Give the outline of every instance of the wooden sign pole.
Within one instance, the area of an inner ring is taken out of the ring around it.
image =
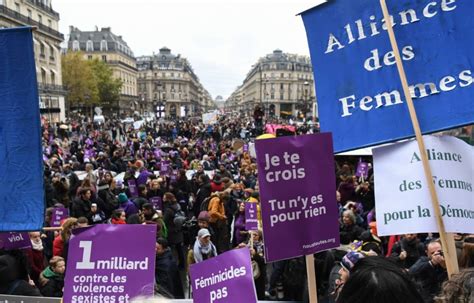
[[[310,303],[317,303],[318,301],[317,291],[316,276],[315,270],[314,255],[310,254],[312,255],[307,255],[305,256],[306,262],[307,280]]]
[[[424,142],[410,92],[407,79],[396,40],[391,20],[385,0],[380,0],[380,2],[387,28],[391,44],[396,60],[396,64],[402,84],[412,123],[415,133],[422,160],[426,182],[429,188],[431,198],[437,224],[444,253],[448,275],[449,277],[459,271],[457,262],[456,251],[452,249],[454,246],[454,242],[453,237],[449,237],[446,233],[444,223],[442,219],[438,197],[433,182],[432,173],[430,167]]]

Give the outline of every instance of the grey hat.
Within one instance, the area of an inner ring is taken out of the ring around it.
[[[199,238],[203,238],[208,236],[212,236],[211,235],[208,230],[209,229],[203,228],[199,230],[198,235]]]

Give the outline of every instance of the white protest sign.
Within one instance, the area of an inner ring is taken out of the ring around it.
[[[438,232],[428,187],[423,172],[423,165],[416,140],[407,142],[379,148],[373,150],[377,227],[379,236],[411,233],[432,232]],[[457,233],[474,233],[474,177],[474,147],[457,138],[446,136],[441,137],[429,136],[424,136],[429,162],[433,175],[433,182],[439,198],[441,215],[445,224],[446,232]]]
[[[213,112],[214,113],[208,113],[202,114],[203,125],[204,124],[206,125],[213,124],[217,123],[217,113]]]

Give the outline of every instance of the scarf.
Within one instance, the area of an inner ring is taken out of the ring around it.
[[[126,224],[126,222],[124,220],[112,218],[111,221],[112,224]]]
[[[217,255],[216,247],[211,242],[207,245],[206,246],[202,246],[201,242],[199,241],[198,237],[197,237],[195,242],[193,251],[194,257],[196,263],[202,262],[204,260],[203,255],[209,255],[209,257],[213,257]]]
[[[38,251],[42,251],[43,249],[43,242],[41,241],[35,242],[31,241],[32,245],[32,249]]]

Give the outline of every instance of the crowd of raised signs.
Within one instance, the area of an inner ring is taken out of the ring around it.
[[[216,125],[204,125],[197,120],[190,120],[145,123],[136,128],[132,125],[110,120],[103,125],[77,121],[54,125],[44,123],[42,129],[45,197],[46,209],[44,230],[29,233],[32,247],[26,250],[2,250],[0,258],[0,293],[6,294],[61,297],[63,293],[65,265],[68,257],[68,242],[73,228],[97,224],[153,224],[157,228],[155,277],[157,293],[170,298],[184,298],[189,296],[187,274],[190,265],[207,259],[237,247],[250,246],[253,273],[258,300],[308,300],[305,259],[299,258],[266,264],[264,260],[265,240],[260,229],[252,231],[246,230],[245,203],[256,203],[259,212],[259,190],[253,145],[255,137],[263,133],[264,125],[255,125],[252,118],[238,117],[221,117]],[[395,295],[407,302],[474,302],[474,235],[459,235],[456,242],[461,273],[448,283],[441,244],[433,234],[409,234],[397,237],[378,237],[375,210],[373,175],[369,156],[363,159],[369,166],[368,175],[356,176],[358,157],[336,157],[337,199],[340,211],[340,248],[315,254],[318,294],[326,302],[376,302],[365,299],[377,293],[389,303]],[[316,133],[317,129],[312,125],[303,124],[286,128],[299,134]],[[127,245],[127,239],[122,239],[123,245]],[[59,226],[56,230],[47,229]]]

